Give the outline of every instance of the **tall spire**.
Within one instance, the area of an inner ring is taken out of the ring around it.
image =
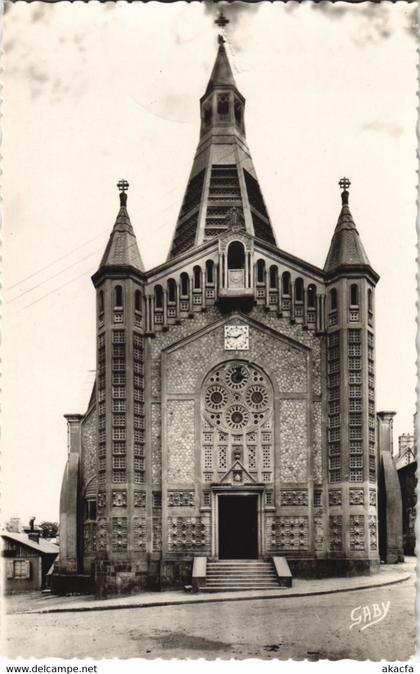
[[[223,233],[231,228],[233,220],[230,216],[232,208],[236,209],[235,222],[239,222],[247,233],[276,246],[274,234],[258,181],[246,140],[244,118],[245,100],[236,85],[226,51],[224,38],[219,34],[217,55],[205,93],[200,101],[201,113],[200,137],[190,176],[170,249],[169,258],[174,257]],[[223,27],[228,20],[219,15],[217,23]]]
[[[100,264],[100,268],[107,266],[128,266],[141,271],[145,270],[141,258],[133,228],[126,208],[127,202],[127,191],[130,184],[125,180],[120,180],[117,186],[119,190],[120,208],[112,231]]]
[[[237,88],[236,85],[231,67],[228,58],[225,47],[225,40],[222,35],[218,35],[218,42],[219,46],[214,66],[206,89],[206,95],[212,90],[210,89],[220,86],[228,86]]]
[[[324,271],[328,273],[344,266],[371,266],[353,219],[349,206],[349,193],[348,189],[352,182],[347,178],[343,178],[339,181],[339,185],[342,191],[341,196],[342,206],[324,267]]]

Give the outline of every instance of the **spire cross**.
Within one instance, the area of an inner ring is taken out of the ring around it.
[[[348,204],[349,200],[349,194],[348,189],[351,184],[351,182],[348,178],[344,177],[339,181],[339,185],[342,190],[343,190],[341,196],[342,200],[342,204]]]
[[[224,10],[220,9],[217,17],[214,22],[218,26],[223,29],[230,21],[224,16],[223,11]]]
[[[128,190],[129,186],[129,184],[125,179],[121,179],[117,184],[118,190],[119,188],[120,193],[124,193]]]
[[[339,185],[341,189],[347,191],[351,184],[351,182],[348,178],[344,177],[339,181]]]

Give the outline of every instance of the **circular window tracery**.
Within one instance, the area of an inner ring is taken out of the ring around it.
[[[228,386],[232,389],[236,391],[241,390],[245,388],[249,379],[249,371],[245,366],[237,364],[233,366],[229,367],[226,373],[226,382]]]
[[[249,420],[249,415],[248,411],[244,406],[240,405],[233,405],[227,410],[225,415],[227,424],[231,429],[236,430],[244,428],[247,424]]]
[[[226,390],[221,386],[216,384],[209,387],[206,392],[205,397],[205,401],[207,409],[216,410],[221,410],[227,403],[228,399],[228,395]]]
[[[269,397],[268,392],[266,387],[260,384],[252,384],[247,390],[245,395],[245,399],[247,404],[251,409],[255,411],[259,411],[264,409],[268,406]]]
[[[266,375],[255,366],[239,361],[233,361],[220,366],[209,375],[204,390],[204,410],[208,421],[211,425],[231,431],[252,430],[269,422],[271,411],[271,385]]]

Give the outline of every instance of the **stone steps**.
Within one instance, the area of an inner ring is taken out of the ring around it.
[[[205,591],[210,592],[234,591],[247,590],[263,590],[278,589],[279,585],[276,572],[273,563],[269,562],[254,560],[222,560],[218,561],[207,561],[207,569]]]

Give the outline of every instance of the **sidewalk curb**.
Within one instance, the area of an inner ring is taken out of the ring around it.
[[[170,600],[161,602],[155,601],[143,603],[140,601],[135,604],[127,604],[78,607],[71,607],[44,609],[19,612],[19,614],[43,614],[96,611],[104,611],[126,609],[151,608],[191,604],[216,603],[260,600],[263,599],[284,599],[303,597],[324,595],[358,591],[384,587],[400,583],[410,579],[410,574],[406,573],[400,578],[381,583],[374,583],[370,585],[364,585],[339,589],[323,590],[317,590],[313,592],[293,593],[281,595],[278,590],[276,594],[248,596],[231,596],[222,598],[215,596],[192,600],[186,598],[178,601]]]

